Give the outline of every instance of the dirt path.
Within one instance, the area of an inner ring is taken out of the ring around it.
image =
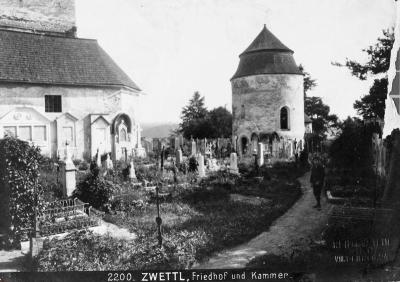
[[[24,254],[22,254],[21,250],[7,251],[1,250],[0,253],[0,272],[17,272],[26,271],[25,266],[26,259]]]
[[[269,230],[259,235],[248,242],[233,248],[225,250],[216,254],[205,262],[196,265],[192,268],[201,269],[234,268],[243,268],[249,262],[256,257],[267,254],[283,255],[290,256],[294,250],[307,249],[314,237],[324,226],[327,220],[327,215],[332,207],[323,200],[322,203],[323,208],[319,211],[313,208],[315,201],[309,181],[309,172],[298,179],[301,183],[303,194],[301,198],[283,215],[276,220],[271,226]]]

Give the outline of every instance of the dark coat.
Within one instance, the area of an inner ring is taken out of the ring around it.
[[[318,166],[313,166],[311,172],[310,181],[312,185],[320,185],[322,186],[324,181],[325,173],[324,167],[321,165],[316,165]]]

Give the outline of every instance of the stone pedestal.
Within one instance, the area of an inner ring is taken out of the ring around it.
[[[203,157],[200,153],[197,158],[197,161],[199,165],[198,166],[198,171],[199,177],[205,177],[205,170],[204,159],[204,155]]]
[[[44,239],[42,238],[30,238],[29,246],[30,248],[29,252],[31,253],[31,257],[36,257],[40,252],[43,248]]]
[[[261,167],[264,163],[264,147],[262,143],[258,143],[257,161],[258,166]]]
[[[76,188],[76,168],[72,161],[68,147],[67,147],[65,151],[67,152],[65,154],[66,156],[63,163],[61,163],[61,173],[62,177],[61,177],[63,188],[63,196],[65,197],[69,197],[73,194],[72,193]]]
[[[176,165],[178,165],[182,163],[183,159],[182,150],[180,149],[179,148],[176,152]]]
[[[233,153],[230,154],[230,172],[234,173],[238,173],[238,167],[237,158],[237,154],[233,152]]]

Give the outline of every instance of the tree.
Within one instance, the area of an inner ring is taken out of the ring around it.
[[[222,107],[215,108],[210,111],[207,110],[204,105],[204,97],[201,97],[199,93],[195,92],[188,105],[183,108],[181,116],[182,120],[180,124],[179,131],[186,138],[209,138],[230,137],[232,133],[232,115],[226,108]]]
[[[209,137],[214,138],[221,138],[219,137],[229,138],[232,134],[232,115],[226,108],[222,107],[218,107],[210,111],[207,118],[210,125],[210,132]]]
[[[312,119],[313,132],[321,137],[325,137],[329,130],[333,128],[338,128],[338,118],[335,114],[330,114],[330,107],[322,102],[322,98],[313,96],[311,97],[306,97],[305,102],[305,113]]]
[[[207,113],[207,109],[204,105],[204,99],[206,98],[200,96],[200,94],[197,90],[193,95],[192,99],[190,99],[188,106],[187,106],[183,108],[181,118],[182,116],[182,123],[189,122],[193,120],[200,119],[204,119]]]
[[[376,43],[363,50],[368,55],[368,59],[366,63],[362,64],[353,60],[346,59],[346,64],[336,63],[331,63],[336,66],[345,67],[351,70],[352,75],[356,76],[361,80],[365,80],[370,76],[374,76],[380,74],[386,74],[389,68],[391,51],[394,41],[394,29],[383,30],[383,37],[379,37]],[[359,100],[356,100],[353,106],[357,111],[357,113],[365,119],[376,117],[384,119],[385,98],[386,100],[388,80],[386,75],[384,78],[379,79],[375,79],[369,93]]]
[[[367,181],[374,174],[372,169],[373,159],[371,142],[372,134],[377,131],[376,125],[371,123],[370,124],[366,124],[361,120],[357,118],[352,118],[348,117],[341,125],[341,134],[333,142],[330,147],[330,156],[332,164],[335,167],[344,169],[351,172],[349,177],[355,177],[361,181]]]
[[[366,119],[378,117],[382,119],[384,118],[385,106],[385,101],[387,92],[388,78],[383,78],[381,79],[375,79],[373,84],[369,91],[369,95],[366,95],[359,100],[356,100],[353,105],[354,109],[356,109],[357,113],[364,119]]]
[[[304,80],[303,84],[304,88],[304,98],[305,114],[311,118],[312,122],[313,132],[319,137],[324,138],[329,130],[333,127],[337,127],[338,118],[336,115],[330,114],[330,107],[322,102],[321,97],[312,96],[307,98],[307,92],[311,90],[317,86],[316,80],[312,78],[310,74],[304,70],[304,68],[300,63],[299,68],[304,74]]]
[[[207,128],[208,126],[206,117],[208,112],[204,104],[204,97],[201,97],[199,92],[197,90],[193,95],[193,96],[190,100],[188,105],[183,108],[181,115],[182,122],[180,124],[180,131],[184,136],[186,138],[205,138],[207,134]]]

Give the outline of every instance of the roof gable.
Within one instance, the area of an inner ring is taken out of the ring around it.
[[[52,36],[12,31],[0,30],[0,81],[57,85],[86,86],[98,86],[102,87],[119,86],[124,86],[140,92],[140,89],[119,67],[103,49],[99,45],[96,40]]]
[[[65,120],[69,120],[75,122],[79,119],[77,118],[70,113],[68,112],[67,112],[63,114],[57,118],[57,120],[61,120],[61,119]]]
[[[16,107],[1,117],[0,116],[0,121],[4,124],[32,124],[41,123],[46,124],[50,122],[50,120],[42,114],[35,109],[31,107]]]
[[[110,125],[110,122],[107,120],[102,116],[98,116],[91,124],[97,123],[106,125],[106,126]]]

